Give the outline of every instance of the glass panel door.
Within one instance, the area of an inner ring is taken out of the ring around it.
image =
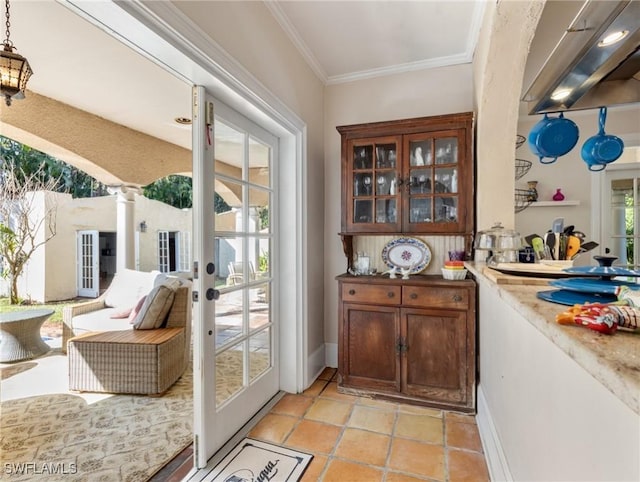
[[[606,255],[618,257],[614,264],[637,270],[640,265],[639,257],[640,245],[639,241],[640,235],[640,170],[636,169],[624,170],[607,170],[606,175],[606,181],[605,198],[606,208],[603,219],[607,220],[608,227],[605,232],[604,246]]]
[[[206,123],[194,123],[194,260],[198,265],[199,278],[194,277],[199,299],[196,310],[196,362],[193,374],[203,381],[201,386],[194,384],[197,463],[200,467],[250,419],[279,389],[279,376],[276,345],[278,326],[272,304],[275,275],[271,262],[274,245],[274,204],[275,198],[273,160],[277,154],[276,139],[241,115],[205,93],[204,89],[196,87],[206,105],[196,105],[205,111],[196,119],[206,118]]]

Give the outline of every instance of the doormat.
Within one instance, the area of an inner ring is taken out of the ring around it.
[[[299,481],[311,460],[313,455],[248,438],[245,438],[217,465],[205,480],[211,482],[293,482]]]

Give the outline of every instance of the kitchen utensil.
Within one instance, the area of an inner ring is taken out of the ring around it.
[[[538,237],[533,238],[531,242],[531,244],[538,259],[545,259],[544,241],[541,237],[537,236]]]
[[[557,218],[553,220],[552,225],[552,232],[555,233],[562,233],[563,231],[564,222],[564,218]]]
[[[552,232],[547,232],[544,239],[546,247],[545,250],[545,256],[547,253],[547,248],[550,256],[545,259],[557,259],[556,240],[556,234]]]
[[[575,227],[574,225],[569,225],[564,228],[563,232],[568,235],[572,235],[574,231]]]
[[[539,159],[542,164],[549,164],[555,162],[557,158],[566,154],[576,145],[579,137],[579,131],[577,125],[569,119],[564,117],[564,113],[560,113],[559,117],[555,118],[551,118],[546,114],[532,129],[529,134],[528,140],[530,149]],[[552,160],[546,161],[542,160],[549,157]]]
[[[531,234],[527,236],[525,236],[524,240],[526,241],[528,245],[533,247],[532,241],[536,238],[540,238],[540,236],[536,234]]]
[[[567,260],[566,256],[568,239],[568,235],[564,234],[563,232],[556,236],[559,238],[558,247],[558,260]]]
[[[568,236],[566,252],[566,259],[572,259],[578,252],[580,248],[581,244],[580,240],[577,236],[571,235]]]
[[[596,242],[590,241],[589,242],[585,242],[581,244],[580,250],[579,250],[581,253],[590,251],[590,250],[594,249],[600,245]]]
[[[624,149],[624,142],[618,137],[614,135],[609,135],[605,133],[605,127],[607,108],[601,107],[599,117],[599,133],[586,140],[582,147],[581,152],[582,159],[587,163],[589,170],[594,171],[599,171],[604,169],[606,165],[618,159],[621,155]]]
[[[603,294],[598,294],[579,292],[561,289],[555,290],[541,291],[537,293],[537,297],[543,300],[559,304],[571,306],[578,304],[593,303],[608,303],[615,302],[617,299],[615,295]]]

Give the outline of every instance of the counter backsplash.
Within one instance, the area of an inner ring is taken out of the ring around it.
[[[382,272],[389,268],[382,262],[382,251],[386,244],[392,240],[399,237],[409,237],[419,239],[427,244],[431,252],[431,262],[421,274],[433,274],[437,275],[441,274],[441,269],[448,258],[448,252],[455,250],[464,250],[465,240],[464,236],[428,236],[410,235],[402,236],[396,235],[382,236],[378,235],[374,236],[361,236],[354,236],[353,244],[355,253],[364,253],[370,257],[370,268]]]

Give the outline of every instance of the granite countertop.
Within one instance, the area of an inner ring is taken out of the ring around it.
[[[535,297],[538,291],[547,289],[538,279],[536,284],[518,284],[496,283],[494,276],[488,278],[484,273],[485,264],[467,262],[465,265],[478,281],[493,286],[503,300],[519,313],[552,342],[560,348],[636,413],[640,415],[640,330],[635,331],[619,330],[613,335],[605,335],[577,325],[560,325],[554,320],[557,314],[566,310],[566,306],[545,301]]]

